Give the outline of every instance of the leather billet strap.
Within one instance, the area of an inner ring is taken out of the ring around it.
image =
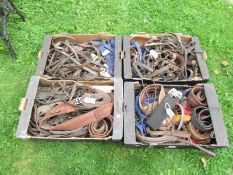
[[[187,97],[188,101],[188,102],[191,106],[193,108],[200,106],[206,106],[207,104],[206,98],[204,90],[204,87],[202,86],[196,86],[192,88]]]
[[[107,93],[79,83],[71,84],[64,84],[58,81],[47,87],[39,87],[34,106],[34,111],[32,115],[30,125],[28,130],[30,134],[34,136],[49,137],[57,137],[61,138],[66,137],[97,137],[101,138],[109,136],[112,132],[112,125],[113,119],[112,115],[113,105],[113,97],[111,93]]]
[[[88,42],[81,43],[77,43],[75,38],[69,35],[60,35],[54,37],[52,41],[52,45],[49,54],[45,71],[45,75],[62,79],[79,80],[88,80],[108,78],[112,77],[114,74],[115,40],[113,39],[107,41],[103,40],[95,40]]]
[[[142,78],[151,79],[155,81],[169,81],[178,80],[191,79],[196,76],[199,76],[198,64],[196,58],[194,46],[195,44],[192,40],[188,42],[186,41],[182,41],[179,34],[168,34],[166,35],[156,36],[152,36],[148,38],[147,42],[140,46],[140,44],[135,40],[131,40],[131,62],[133,77],[136,78]]]

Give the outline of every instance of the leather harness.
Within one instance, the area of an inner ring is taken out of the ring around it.
[[[113,103],[112,95],[92,88],[78,83],[74,85],[65,85],[60,82],[56,82],[50,87],[40,87],[37,94],[36,98],[36,102],[34,105],[34,112],[32,116],[32,120],[30,124],[29,131],[32,135],[40,136],[61,137],[87,137],[89,134],[89,137],[98,138],[106,137],[110,135],[112,131],[112,125],[113,119],[112,115]]]
[[[181,40],[180,35],[176,34],[169,34],[165,35],[159,36],[154,36],[150,37],[146,43],[142,47],[137,41],[131,40],[131,64],[133,76],[135,78],[145,79],[143,78],[150,79],[156,81],[167,81],[178,80],[191,79],[196,76],[199,76],[199,70],[195,54],[195,42],[191,41],[187,42]]]
[[[114,74],[114,63],[115,45],[115,41],[114,39],[107,41],[101,40],[96,40],[88,42],[84,42],[79,44],[77,43],[75,38],[71,36],[67,35],[62,35],[53,38],[52,42],[52,46],[49,52],[47,63],[45,70],[45,75],[62,79],[79,80],[85,80],[102,79],[111,78]]]

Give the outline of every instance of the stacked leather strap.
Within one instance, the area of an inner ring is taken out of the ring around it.
[[[213,126],[211,119],[210,112],[207,106],[207,102],[204,90],[205,89],[201,86],[196,86],[189,92],[188,97],[188,101],[190,105],[192,108],[191,118],[191,122],[190,122],[186,125],[187,129],[191,134],[191,138],[197,142],[204,143],[210,143],[212,134]]]
[[[206,106],[207,104],[205,95],[204,90],[204,88],[200,86],[197,86],[193,88],[188,95],[188,101],[191,106],[192,107],[194,108],[200,106]]]
[[[39,88],[36,98],[36,102],[34,106],[34,113],[30,124],[29,131],[32,135],[47,137],[47,136],[54,137],[95,137],[101,138],[110,136],[112,129],[112,122],[113,120],[112,115],[113,103],[112,95],[92,88],[78,83],[71,85],[63,84],[58,81],[50,87],[43,87]]]
[[[114,61],[115,43],[114,39],[108,41],[102,40],[96,40],[88,42],[77,43],[75,38],[71,36],[67,35],[62,35],[53,38],[51,49],[50,49],[46,67],[45,70],[45,75],[62,79],[77,80],[89,80],[111,78],[114,74]]]
[[[108,117],[103,118],[103,120],[100,120],[96,122],[92,123],[87,127],[89,127],[89,131],[90,137],[96,138],[100,138],[107,137],[111,133],[113,125],[113,117],[110,115],[106,116]]]
[[[156,85],[152,84],[154,85],[149,85],[144,88],[140,94],[136,96],[136,100],[135,109],[137,116],[138,114],[139,120],[136,120],[136,126],[142,133],[146,134],[146,128],[145,121],[146,117],[150,115],[154,110],[157,105],[162,101],[165,95],[165,91],[162,85]]]
[[[134,79],[135,78],[145,79],[144,78],[153,80],[158,81],[168,81],[190,79],[199,76],[199,72],[195,53],[194,48],[195,43],[192,40],[187,42],[181,39],[180,35],[176,34],[166,34],[168,35],[154,36],[150,37],[145,44],[141,45],[135,40],[131,40],[131,65]]]
[[[208,108],[204,90],[203,86],[199,85],[195,86],[191,89],[184,89],[183,87],[179,88],[183,95],[182,97],[172,110],[173,114],[171,112],[167,112],[167,117],[161,125],[158,130],[154,130],[150,127],[146,125],[146,121],[151,117],[151,115],[156,109],[159,105],[163,104],[163,100],[165,100],[166,95],[169,94],[171,88],[165,88],[161,85],[150,84],[142,89],[137,95],[136,93],[135,107],[136,119],[135,123],[136,129],[136,136],[138,141],[144,143],[152,144],[173,143],[183,143],[192,145],[202,150],[211,155],[215,155],[213,153],[201,147],[196,144],[202,144],[207,145],[211,143],[213,134],[213,125],[211,119],[210,112]],[[136,117],[139,116],[140,120]]]

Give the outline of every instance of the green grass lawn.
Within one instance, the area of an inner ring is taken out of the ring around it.
[[[9,26],[9,34],[18,55],[17,63],[13,63],[5,46],[0,42],[4,47],[3,51],[0,50],[0,168],[0,174],[44,174],[121,174],[125,173],[130,174],[233,174],[233,145],[226,149],[217,149],[213,151],[218,155],[214,158],[208,158],[195,149],[172,149],[129,148],[120,143],[66,142],[56,142],[16,140],[15,135],[19,117],[18,106],[21,99],[25,94],[30,77],[35,73],[38,52],[46,34],[69,33],[97,33],[102,32],[123,35],[144,31],[149,33],[180,32],[187,34],[199,36],[203,48],[207,51],[208,57],[207,61],[211,76],[211,81],[215,84],[221,105],[230,143],[233,141],[233,99],[232,95],[233,85],[233,37],[233,7],[223,0],[210,0],[211,2],[204,0],[189,0],[185,2],[181,0],[173,0],[158,1],[148,0],[140,3],[136,0],[107,1],[101,0],[95,2],[91,0],[78,1],[74,0],[55,1],[51,0],[14,0],[15,4],[23,11],[27,18],[25,24],[15,15],[11,16]],[[224,67],[220,64],[224,60],[229,61],[229,66]],[[204,157],[207,161],[207,167],[203,166],[200,160]],[[215,75],[215,69],[220,73]]]

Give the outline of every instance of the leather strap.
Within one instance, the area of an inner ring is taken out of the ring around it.
[[[198,144],[193,143],[193,142],[182,139],[179,138],[178,141],[183,142],[183,143],[191,145],[202,151],[208,155],[214,157],[216,154],[215,153],[211,151],[206,149]]]
[[[166,136],[174,136],[178,137],[187,138],[189,139],[191,135],[189,132],[185,131],[179,131],[175,130],[171,131],[173,130],[167,131],[153,131],[149,129],[148,128],[147,132],[151,137]]]
[[[199,142],[200,141],[204,141],[210,138],[210,132],[206,132],[202,133],[195,128],[191,122],[189,122],[186,126],[187,130],[191,133],[191,138]]]
[[[188,101],[188,102],[191,106],[193,108],[200,106],[206,106],[207,104],[206,98],[204,90],[204,87],[200,86],[196,86],[192,88],[187,97]]]
[[[154,145],[166,143],[173,143],[178,142],[183,143],[194,146],[195,147],[202,151],[210,156],[215,156],[215,153],[204,148],[199,145],[194,143],[190,141],[188,141],[183,138],[175,136],[168,136],[154,137],[150,137],[144,136],[140,134],[137,132],[136,131],[136,136],[137,140],[143,143],[148,143],[146,144]]]
[[[154,137],[150,137],[139,134],[136,130],[136,136],[137,140],[143,143],[154,144],[158,144],[165,143],[169,142],[170,143],[174,142],[178,140],[178,137],[172,136],[168,136]]]
[[[45,114],[44,118],[47,119],[57,115],[60,115],[68,113],[73,112],[80,109],[92,109],[96,107],[99,107],[105,104],[107,104],[111,102],[111,98],[108,94],[104,93],[95,93],[93,94],[84,94],[84,95],[73,100],[72,101],[61,104],[58,105],[48,110]],[[95,99],[95,103],[85,103],[85,99],[87,99],[88,98]]]
[[[52,43],[53,46],[57,44],[58,43],[62,42],[66,42],[75,43],[76,41],[76,40],[73,36],[64,34],[62,35],[57,35],[53,36]]]
[[[101,120],[98,121],[90,124],[89,127],[89,131],[90,137],[97,138],[103,138],[109,136],[112,131],[113,126],[112,121],[113,123],[113,117],[110,115],[106,117]]]
[[[197,107],[193,109],[192,110],[191,119],[192,123],[194,126],[196,128],[201,131],[206,132],[204,131],[209,131],[213,129],[213,123],[212,123],[209,109],[206,107],[205,107],[199,106],[201,107]]]
[[[141,91],[139,98],[139,105],[140,109],[145,115],[149,115],[153,112],[157,105],[161,103],[165,96],[165,91],[163,86],[161,85],[156,85],[152,84],[147,86]],[[150,103],[146,102],[146,97],[150,94],[154,94],[154,102]]]
[[[29,133],[34,136],[47,137],[57,138],[66,137],[85,137],[88,133],[88,127],[79,128],[71,131],[50,131],[44,130],[39,127],[39,123],[38,122],[40,119],[38,109],[40,109],[36,106],[38,105],[34,105],[34,112],[31,119],[30,126],[28,130]]]

